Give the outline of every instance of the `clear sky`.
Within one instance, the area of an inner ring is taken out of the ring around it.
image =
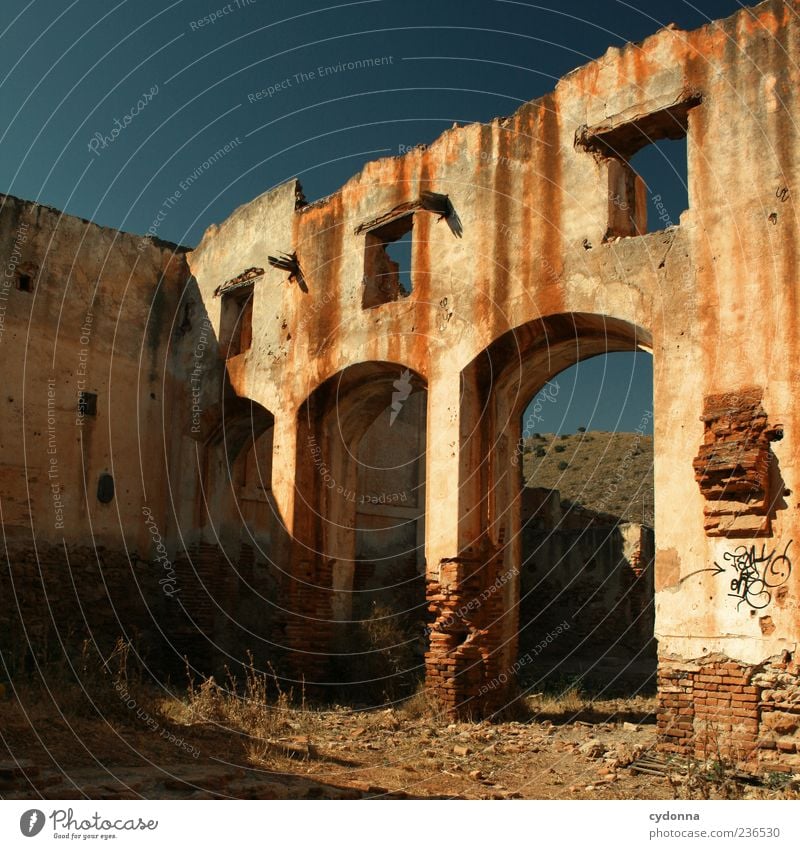
[[[632,432],[639,428],[646,434],[652,434],[652,355],[642,352],[620,352],[593,357],[583,361],[557,375],[545,389],[543,399],[535,410],[531,404],[523,417],[523,436],[529,436],[535,433],[575,433],[579,427],[595,430]]]
[[[4,0],[0,7],[0,88],[3,119],[0,131],[0,191],[45,203],[103,224],[138,233],[147,232],[167,198],[175,198],[156,226],[159,237],[192,247],[209,224],[223,220],[234,208],[275,185],[298,175],[310,201],[332,192],[367,161],[434,138],[455,122],[487,121],[549,91],[563,74],[603,54],[609,46],[640,40],[671,21],[688,30],[738,10],[737,0],[671,0],[540,2],[505,0],[368,0],[338,4],[305,0],[62,0]],[[644,176],[674,222],[686,206],[686,194],[671,164],[672,153],[655,149]],[[617,414],[581,403],[575,422],[610,429]],[[347,70],[346,63],[368,58],[382,60],[372,69]],[[614,385],[630,382],[630,368],[614,367]],[[230,150],[207,168],[208,159],[227,144]],[[639,364],[632,383],[646,383],[644,366]],[[580,367],[577,387],[593,369],[588,363]]]

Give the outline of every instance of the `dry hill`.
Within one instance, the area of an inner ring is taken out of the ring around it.
[[[523,470],[526,485],[532,487],[545,487],[559,490],[562,498],[582,505],[595,511],[609,513],[624,519],[653,526],[653,438],[634,433],[590,431],[560,437],[553,434],[535,434],[525,441]]]

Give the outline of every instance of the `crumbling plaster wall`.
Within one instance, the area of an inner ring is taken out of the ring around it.
[[[457,396],[460,371],[504,331],[549,315],[575,312],[612,315],[652,334],[655,361],[658,631],[662,651],[692,658],[716,650],[752,662],[795,645],[798,618],[793,600],[775,611],[777,631],[765,638],[755,617],[743,616],[712,572],[682,581],[689,572],[711,565],[730,547],[725,540],[708,540],[702,530],[703,504],[690,468],[702,436],[701,414],[705,394],[755,384],[764,387],[764,405],[770,416],[786,424],[786,438],[774,448],[788,489],[796,474],[792,386],[796,384],[795,207],[775,195],[794,196],[799,152],[796,130],[797,69],[785,57],[797,54],[798,28],[795,3],[770,2],[689,34],[669,27],[640,44],[615,49],[560,81],[553,94],[523,106],[510,118],[452,129],[426,149],[370,163],[334,195],[296,210],[297,184],[288,183],[254,200],[207,234],[189,261],[214,321],[213,288],[251,264],[268,269],[255,288],[256,344],[229,368],[237,389],[276,413],[275,495],[291,530],[293,515],[294,420],[303,401],[320,382],[355,363],[382,360],[410,367],[428,380],[428,508],[442,520],[427,541],[428,569],[435,573],[441,560],[459,555],[457,492]],[[688,138],[690,208],[670,230],[603,244],[609,209],[604,161],[574,145],[579,128],[618,122],[665,108],[691,95],[703,101],[690,111]],[[460,239],[432,213],[415,213],[412,295],[367,311],[360,309],[365,237],[356,227],[416,197],[425,189],[448,195],[464,229]],[[280,270],[268,267],[267,255],[295,250],[309,291],[305,293]],[[792,504],[775,519],[775,543],[795,537],[796,509]]]
[[[170,369],[167,354],[171,321],[188,274],[182,251],[92,224],[31,202],[0,195],[0,239],[5,247],[3,332],[0,341],[3,365],[1,490],[5,564],[1,579],[3,644],[12,663],[22,663],[28,649],[34,654],[48,644],[57,651],[56,633],[62,638],[89,629],[101,645],[142,630],[158,631],[154,620],[169,603],[158,582],[165,574],[156,558],[155,532],[166,540],[169,522],[168,415],[183,387]],[[105,504],[97,498],[100,475],[113,476],[114,497]],[[96,394],[96,413],[79,412],[79,391]],[[19,290],[17,275],[24,268],[33,290]]]
[[[327,380],[351,372],[360,375],[338,411],[353,420],[370,379],[360,364],[379,363],[389,384],[392,370],[408,369],[428,388],[426,495],[426,561],[434,611],[442,596],[458,608],[518,558],[518,489],[503,478],[516,440],[520,407],[555,371],[602,350],[604,317],[609,317],[611,349],[649,348],[654,356],[656,535],[656,634],[664,663],[686,663],[707,657],[751,667],[797,649],[799,571],[790,572],[763,612],[730,593],[736,546],[747,543],[791,560],[797,533],[798,317],[797,292],[798,95],[799,3],[771,0],[693,32],[665,28],[640,44],[616,48],[562,79],[551,94],[523,106],[508,118],[448,130],[427,148],[370,163],[333,195],[307,205],[296,181],[275,187],[209,229],[187,260],[193,277],[185,292],[174,273],[175,298],[160,309],[161,325],[140,360],[141,329],[150,311],[156,274],[164,272],[167,252],[152,245],[139,257],[131,237],[116,234],[38,210],[37,240],[56,232],[66,258],[89,231],[97,258],[59,271],[82,281],[76,298],[63,299],[73,321],[59,325],[59,359],[77,360],[78,330],[90,285],[99,275],[105,317],[124,305],[122,326],[99,318],[92,337],[94,356],[110,359],[112,339],[127,355],[113,360],[121,378],[97,386],[115,398],[109,432],[94,428],[90,477],[111,460],[104,441],[118,439],[120,468],[139,463],[128,425],[143,414],[158,446],[163,433],[157,405],[164,402],[150,367],[171,339],[179,289],[220,336],[220,285],[252,267],[265,269],[253,284],[253,345],[221,367],[215,358],[202,377],[203,430],[192,434],[189,384],[175,390],[175,424],[165,449],[171,472],[150,470],[165,486],[153,488],[153,500],[173,493],[179,525],[169,530],[172,546],[197,520],[197,454],[226,399],[251,398],[274,422],[271,499],[284,534],[272,555],[286,569],[330,587],[337,552],[309,554],[327,517],[310,514],[320,482],[303,439],[330,426],[330,393],[325,410],[302,406]],[[694,478],[706,396],[758,387],[770,425],[783,424],[784,437],[772,447],[782,489],[768,539],[708,538],[704,531],[705,500]],[[592,138],[680,103],[688,110],[688,209],[664,231],[606,241],[610,218],[608,161],[590,145]],[[454,211],[445,219],[417,207],[413,213],[413,291],[408,297],[362,310],[365,232],[357,229],[427,191],[447,196]],[[508,668],[514,657],[518,583],[509,581],[469,627],[470,662],[462,678],[454,677],[447,648],[429,655],[429,668],[452,709],[471,699],[480,683]],[[6,363],[15,402],[6,401],[5,473],[20,462],[22,385],[42,416],[51,351],[46,344]],[[122,510],[98,512],[95,534],[130,531],[141,549],[148,542],[138,518],[142,495],[132,483]],[[61,279],[44,280],[34,315],[48,341],[63,292]],[[187,371],[193,343],[188,336],[173,349],[172,372]],[[80,491],[74,433],[62,449],[72,485]],[[280,253],[295,252],[303,275],[291,276],[268,261]],[[302,599],[316,617],[330,616],[332,604],[307,589]],[[489,349],[501,371],[492,383],[477,364]],[[26,494],[12,485],[10,497],[24,527]],[[305,649],[323,652],[330,634],[320,627]],[[13,202],[3,212],[5,242],[13,242]],[[45,486],[34,494],[37,516],[51,510]],[[78,499],[68,506],[70,528],[83,528]],[[28,470],[45,468],[45,458],[24,457]],[[27,315],[12,320],[21,346]],[[301,628],[285,632],[287,643],[310,634]],[[469,564],[492,563],[482,574]],[[26,415],[26,438],[36,430]],[[60,414],[72,417],[72,398]]]

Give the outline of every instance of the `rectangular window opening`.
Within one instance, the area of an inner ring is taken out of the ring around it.
[[[220,342],[221,348],[225,358],[230,358],[238,355],[250,349],[252,342],[253,286],[240,286],[230,292],[223,293],[221,307]]]
[[[652,143],[642,149],[629,160],[629,165],[643,185],[646,198],[644,217],[645,232],[655,232],[678,224],[682,212],[688,209],[688,187],[687,140],[685,136],[678,140],[663,139]]]
[[[17,282],[17,289],[26,292],[33,292],[33,276],[22,273],[18,275]]]
[[[608,228],[604,240],[655,232],[679,224],[681,213],[689,208],[687,140],[690,110],[702,101],[698,95],[633,121],[583,131],[580,146],[603,157],[608,167]]]
[[[97,394],[84,391],[79,391],[78,396],[78,413],[82,416],[97,416]]]
[[[395,219],[366,233],[364,279],[362,298],[362,308],[367,309],[407,297],[412,292],[413,213]]]

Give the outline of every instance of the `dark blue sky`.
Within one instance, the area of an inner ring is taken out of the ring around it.
[[[310,200],[334,191],[367,160],[398,153],[403,147],[432,140],[454,122],[486,121],[548,91],[567,72],[603,54],[609,46],[640,40],[671,21],[689,30],[741,8],[735,0],[656,0],[528,3],[508,0],[371,0],[339,4],[301,0],[121,0],[30,0],[5,0],[0,7],[0,88],[3,120],[0,135],[0,191],[45,203],[103,224],[138,233],[146,232],[167,198],[181,193],[158,226],[159,237],[192,246],[210,223],[223,220],[235,207],[288,178],[298,175]],[[676,222],[686,197],[666,157],[656,150],[646,177]],[[379,67],[319,74],[318,67],[381,57]],[[231,151],[192,180],[191,175],[216,151],[234,140]],[[222,11],[218,20],[199,26],[203,16]]]
[[[532,402],[522,419],[523,435],[527,437],[535,433],[575,433],[579,427],[595,430],[632,432],[639,428],[646,434],[653,433],[652,404],[652,355],[644,352],[627,353],[619,352],[590,358],[563,371],[552,380],[536,410]]]

